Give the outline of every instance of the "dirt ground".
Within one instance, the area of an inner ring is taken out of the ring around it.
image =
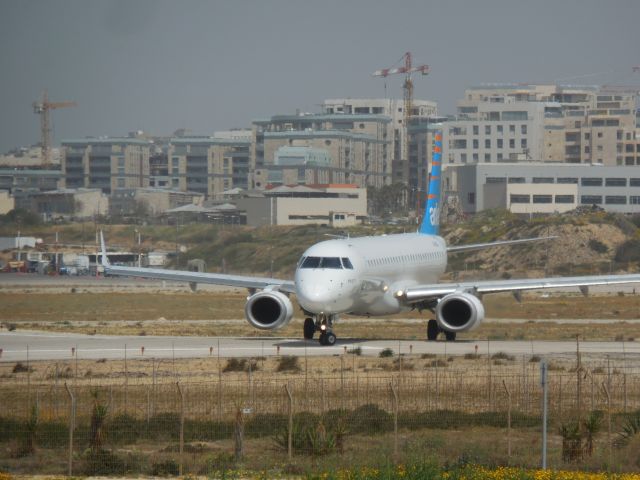
[[[92,334],[234,336],[299,336],[302,329],[302,317],[297,310],[290,325],[274,332],[256,331],[243,319],[243,312],[246,294],[232,291],[207,291],[195,293],[175,290],[143,289],[139,291],[99,291],[89,288],[72,287],[64,291],[52,292],[47,289],[30,288],[19,291],[0,290],[0,322],[5,329],[23,329]],[[493,295],[484,297],[487,318],[480,328],[472,332],[460,334],[460,338],[544,340],[575,338],[576,333],[586,340],[620,340],[631,341],[640,337],[640,295],[617,293],[602,294],[587,297],[570,293],[547,294],[527,293],[520,304],[510,295]],[[365,318],[345,316],[335,325],[342,337],[382,339],[391,337],[406,340],[424,338],[426,320],[432,317],[433,313],[414,311],[386,318]]]

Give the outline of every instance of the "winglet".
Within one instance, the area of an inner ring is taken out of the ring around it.
[[[101,248],[101,263],[104,268],[110,267],[110,263],[107,256],[107,250],[105,244],[103,233],[102,229],[100,232]]]

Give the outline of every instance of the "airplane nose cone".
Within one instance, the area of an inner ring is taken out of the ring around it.
[[[331,306],[335,300],[329,288],[324,285],[316,283],[310,284],[306,282],[299,286],[298,293],[299,301],[304,308],[313,312],[323,312],[331,310]]]

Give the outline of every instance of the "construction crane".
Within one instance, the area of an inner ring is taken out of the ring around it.
[[[402,145],[402,160],[408,161],[408,133],[409,121],[413,107],[413,82],[410,74],[418,72],[426,76],[429,72],[429,65],[412,66],[412,56],[410,52],[406,52],[403,56],[405,66],[378,70],[373,73],[373,76],[380,77],[386,77],[395,74],[405,74],[405,80],[403,86],[404,96],[404,117],[403,121],[404,127],[402,130],[403,134]]]
[[[40,115],[41,125],[41,147],[42,151],[41,158],[42,166],[46,168],[50,167],[51,145],[51,136],[50,111],[56,109],[73,107],[77,105],[74,101],[60,102],[49,102],[46,89],[43,93],[42,100],[39,102],[37,101],[33,103],[33,107],[34,113]]]

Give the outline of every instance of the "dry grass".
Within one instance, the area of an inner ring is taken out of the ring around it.
[[[6,326],[13,323],[20,329],[43,330],[91,334],[233,336],[274,336],[299,337],[302,329],[302,318],[297,310],[291,325],[274,332],[262,332],[251,328],[242,317],[246,294],[230,292],[167,293],[149,292],[103,292],[97,293],[87,290],[77,293],[0,293],[0,321]],[[640,322],[635,322],[640,316],[640,295],[603,295],[587,297],[566,294],[544,297],[531,293],[526,295],[523,303],[518,303],[509,295],[488,296],[484,298],[488,319],[542,319],[546,321],[501,323],[486,322],[476,331],[459,335],[461,339],[568,339],[580,334],[585,340],[632,340],[640,337]],[[425,338],[425,321],[432,316],[429,312],[410,312],[387,318],[370,318],[346,317],[337,324],[336,330],[341,338],[399,339],[408,340]],[[600,319],[617,320],[604,325],[595,323],[563,324],[554,320],[567,319]]]

